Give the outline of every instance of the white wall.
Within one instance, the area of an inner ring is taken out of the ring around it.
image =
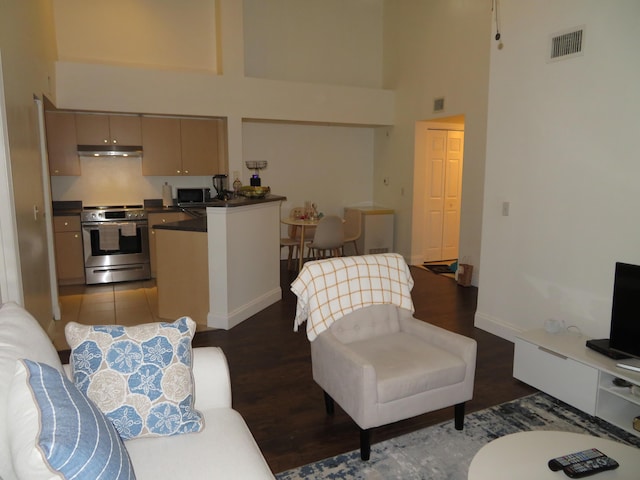
[[[414,204],[414,188],[424,187],[420,183],[414,184],[414,162],[416,158],[416,129],[421,122],[464,114],[465,130],[464,167],[461,212],[460,257],[465,257],[475,266],[473,283],[477,286],[477,273],[480,269],[480,244],[484,172],[490,24],[490,2],[435,0],[412,0],[385,1],[384,18],[384,87],[396,91],[396,114],[393,128],[378,128],[376,138],[376,157],[374,181],[374,202],[394,208],[396,212],[395,248],[406,257],[421,260],[423,243],[418,236],[412,236],[413,228],[422,228],[412,218],[412,212],[421,206]],[[433,114],[433,99],[445,96],[445,111],[438,114]],[[388,187],[382,182],[385,177],[390,179]]]
[[[214,0],[111,0],[107,2],[94,2],[82,0],[53,0],[55,16],[57,46],[59,59],[64,61],[142,66],[153,68],[160,68],[217,71],[216,12]],[[185,27],[189,29],[188,34],[184,34]]]
[[[640,224],[637,211],[640,171],[636,141],[640,134],[638,115],[640,111],[640,56],[637,49],[640,44],[640,2],[633,0],[570,0],[556,1],[500,0],[503,49],[492,48],[486,173],[481,260],[482,265],[476,325],[508,338],[518,331],[542,326],[545,319],[554,318],[576,326],[586,335],[608,338],[614,266],[616,260],[640,264]],[[546,63],[549,34],[582,25],[586,27],[584,56],[552,63]],[[500,215],[503,201],[510,202],[510,216]]]
[[[244,24],[245,72],[247,76],[302,82],[334,84],[379,88],[382,83],[382,0],[323,0],[319,1],[281,0],[244,0]]]
[[[282,203],[282,214],[288,216],[290,208],[304,205],[307,200],[316,203],[319,211],[325,214],[343,215],[343,207],[370,202],[372,197],[373,158],[373,132],[370,128],[275,124],[246,121],[243,125],[244,157],[248,160],[268,160],[268,167],[260,173],[262,185],[269,185],[274,193],[286,196],[288,200]],[[282,227],[282,236],[286,236],[286,226]]]

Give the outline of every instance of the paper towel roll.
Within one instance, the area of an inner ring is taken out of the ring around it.
[[[173,206],[172,187],[173,186],[169,185],[165,182],[163,186],[162,194],[163,202],[163,206],[166,207]]]

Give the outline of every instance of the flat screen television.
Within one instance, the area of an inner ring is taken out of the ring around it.
[[[640,359],[640,266],[625,263],[617,262],[615,270],[610,335],[609,344],[611,349],[622,354]],[[639,362],[633,360],[621,360],[619,366],[623,367],[636,365],[640,367]]]

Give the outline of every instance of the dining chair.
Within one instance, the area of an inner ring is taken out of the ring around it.
[[[327,258],[332,257],[342,256],[342,251],[344,243],[344,223],[342,218],[336,215],[329,215],[321,218],[317,225],[314,237],[312,241],[307,243],[311,256],[315,259]]]
[[[346,208],[344,214],[344,220],[345,218],[344,227],[345,233],[344,244],[353,243],[356,255],[360,255],[357,242],[361,235],[361,230],[362,216],[361,211],[349,208]],[[344,253],[344,247],[343,249],[343,255]]]
[[[298,259],[300,243],[300,232],[299,228],[293,225],[289,225],[287,231],[287,237],[281,237],[280,244],[281,249],[284,247],[288,247],[287,266],[288,270],[293,270],[292,265],[296,264]],[[289,213],[290,217],[294,218],[302,216],[305,212],[304,207],[293,207]],[[305,238],[311,240],[314,238],[315,228],[314,226],[307,226],[305,230]]]

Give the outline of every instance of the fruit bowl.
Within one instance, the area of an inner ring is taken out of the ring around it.
[[[239,191],[239,195],[244,196],[248,198],[264,198],[270,191],[270,187],[266,186],[242,186]]]

